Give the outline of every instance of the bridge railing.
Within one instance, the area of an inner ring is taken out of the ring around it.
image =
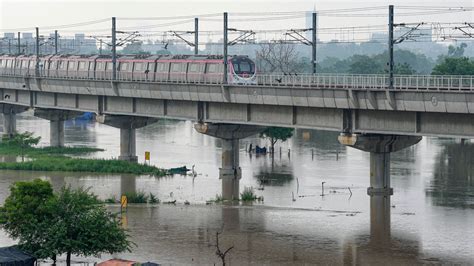
[[[234,86],[246,86],[251,85],[277,87],[304,87],[314,89],[323,88],[346,89],[389,89],[389,77],[385,75],[343,74],[293,74],[260,74],[256,75],[255,83],[237,84],[231,84]],[[395,75],[393,89],[398,90],[439,90],[462,91],[474,91],[474,76],[446,75]],[[173,75],[154,73],[148,73],[134,74],[117,72],[117,81],[166,83],[197,84],[222,84],[222,74],[210,75],[189,75],[177,73]],[[87,71],[77,72],[70,76],[66,73],[41,71],[39,76],[47,78],[64,79],[78,80],[76,79],[99,80],[111,80],[112,76],[110,72],[101,72],[91,73]],[[30,77],[35,77],[36,73],[33,71],[27,71],[23,73],[18,73],[2,72],[0,75],[7,76]]]
[[[257,84],[267,86],[304,87],[329,88],[338,88],[345,89],[349,88],[376,89],[389,89],[389,77],[386,75],[366,75],[334,74],[318,74],[314,75],[310,74],[259,74],[257,77]],[[447,76],[425,75],[396,75],[394,78],[394,84],[393,89],[410,90],[474,90],[474,76],[469,76],[451,75]]]

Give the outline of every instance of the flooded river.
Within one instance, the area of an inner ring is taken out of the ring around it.
[[[145,151],[151,151],[151,164],[165,168],[194,165],[198,176],[178,176],[159,178],[145,176],[81,174],[77,173],[0,171],[0,203],[9,195],[9,185],[16,181],[40,178],[50,180],[56,190],[69,183],[74,187],[88,187],[101,198],[116,197],[125,192],[136,191],[153,192],[162,201],[178,200],[176,205],[130,206],[122,219],[137,246],[131,254],[119,254],[112,256],[139,261],[153,261],[164,264],[220,264],[220,260],[215,254],[215,232],[222,232],[220,239],[221,250],[234,246],[225,260],[231,265],[264,265],[343,264],[401,265],[425,263],[458,264],[474,264],[474,143],[461,144],[453,139],[424,138],[419,144],[392,155],[391,172],[394,194],[387,212],[392,216],[382,224],[373,222],[367,190],[369,183],[369,154],[339,145],[336,133],[306,130],[297,130],[290,141],[277,146],[275,158],[246,153],[245,148],[249,143],[262,145],[266,142],[254,137],[241,141],[240,162],[242,168],[241,191],[245,187],[259,188],[256,192],[265,202],[251,205],[206,205],[205,202],[216,197],[221,188],[218,172],[220,164],[220,141],[193,131],[192,122],[161,121],[155,124],[137,131],[137,154],[143,163]],[[68,145],[97,147],[106,149],[91,156],[102,158],[118,157],[119,151],[119,129],[88,122],[66,122],[65,141]],[[26,114],[18,117],[17,126],[19,131],[32,131],[41,136],[43,146],[49,143],[49,123]],[[0,233],[0,246],[15,243],[4,234]],[[88,258],[79,260],[90,262],[106,260],[108,255],[100,259]],[[321,182],[326,182],[323,197]],[[114,205],[110,210],[119,211]]]

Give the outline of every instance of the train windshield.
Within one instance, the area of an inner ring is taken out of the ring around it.
[[[255,70],[255,66],[253,62],[249,59],[245,57],[237,57],[232,59],[232,62],[235,74],[242,77],[246,77],[251,76],[254,74]]]

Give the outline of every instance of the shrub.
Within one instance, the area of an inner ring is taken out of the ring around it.
[[[244,201],[253,201],[257,200],[257,197],[255,193],[254,192],[253,188],[249,187],[245,187],[244,191],[241,194],[241,200]]]

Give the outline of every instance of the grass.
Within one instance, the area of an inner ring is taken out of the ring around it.
[[[81,147],[26,147],[22,148],[16,145],[10,144],[0,143],[0,154],[5,155],[19,155],[23,154],[23,155],[31,157],[35,157],[45,155],[75,155],[86,154],[105,150],[97,148]]]
[[[0,154],[5,155],[25,156],[33,159],[25,162],[0,162],[0,169],[5,170],[47,171],[82,172],[109,173],[123,173],[139,175],[166,176],[166,171],[162,169],[153,166],[134,163],[118,160],[93,159],[77,158],[72,158],[65,155],[77,155],[90,153],[104,150],[96,148],[78,147],[27,147],[21,148],[20,146],[6,143],[0,143]]]
[[[245,202],[252,202],[258,199],[255,193],[254,192],[253,188],[249,187],[245,187],[243,192],[241,194],[241,200]]]
[[[166,171],[162,169],[153,166],[118,160],[92,159],[73,158],[62,156],[43,156],[39,157],[34,157],[34,160],[25,162],[0,162],[0,169],[7,170],[45,171],[83,172],[108,173],[125,173],[139,175],[143,175],[162,176],[166,175]]]
[[[147,194],[146,193],[142,191],[137,191],[139,192],[125,193],[125,195],[127,198],[128,203],[147,203],[149,198]]]
[[[147,203],[152,204],[156,204],[160,203],[160,202],[156,195],[152,193],[147,194],[143,191],[140,191],[136,192],[124,193],[127,198],[127,202],[129,203],[140,204],[145,204]],[[112,196],[104,200],[104,203],[112,204],[119,203],[121,202],[114,197],[116,196]]]

